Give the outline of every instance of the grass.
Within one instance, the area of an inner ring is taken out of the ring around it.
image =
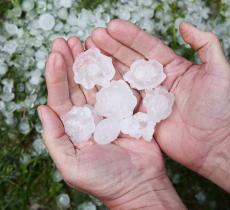
[[[99,5],[106,1],[107,0],[93,0],[95,1],[89,0],[81,0],[79,4],[79,8],[92,9],[94,9]]]
[[[5,13],[5,11],[6,13],[8,9],[13,7],[12,1],[11,3],[9,0],[1,0],[0,3],[0,18],[3,18]]]

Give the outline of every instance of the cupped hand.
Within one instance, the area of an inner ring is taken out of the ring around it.
[[[176,99],[172,115],[166,120],[162,122],[157,126],[156,133],[156,139],[162,149],[166,153],[172,158],[212,180],[230,192],[230,183],[225,181],[230,178],[230,153],[228,152],[230,148],[230,67],[223,53],[218,39],[213,33],[207,32],[202,32],[190,24],[184,22],[180,26],[180,31],[184,41],[192,47],[198,54],[202,64],[196,64],[178,55],[160,40],[145,32],[136,26],[126,21],[120,20],[114,20],[109,23],[107,29],[99,28],[95,30],[87,41],[88,45],[93,44],[108,54],[114,57],[119,66],[118,70],[122,75],[126,72],[133,61],[140,58],[151,59],[155,59],[164,65],[165,71],[167,78],[162,85],[175,94]]]
[[[46,72],[46,79],[48,91],[48,106],[41,106],[37,109],[42,122],[44,131],[43,135],[45,143],[49,152],[57,167],[63,176],[66,182],[71,186],[87,192],[101,199],[106,205],[112,209],[125,209],[133,207],[137,209],[142,207],[155,205],[162,209],[162,201],[167,201],[164,205],[169,205],[170,196],[174,203],[179,203],[179,209],[183,209],[181,204],[166,175],[161,153],[155,141],[151,143],[140,140],[119,137],[113,144],[105,145],[97,145],[92,142],[81,147],[72,144],[65,132],[60,117],[69,111],[72,106],[80,106],[88,103],[92,105],[95,103],[95,95],[98,89],[87,90],[77,85],[73,80],[72,65],[76,56],[84,50],[78,38],[72,37],[67,41],[60,39],[55,40],[47,63]],[[159,199],[162,195],[163,199]]]

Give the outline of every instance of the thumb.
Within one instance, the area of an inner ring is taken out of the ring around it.
[[[73,145],[66,134],[65,133],[62,123],[56,114],[52,109],[47,106],[42,105],[38,107],[38,111],[39,117],[42,123],[43,129],[43,139],[46,146],[48,150],[50,155],[54,161],[57,167],[64,177],[71,167],[69,167],[73,160],[75,156],[75,150]]]
[[[221,47],[221,45],[218,38],[214,33],[210,32],[205,32],[198,29],[191,24],[186,22],[182,22],[180,25],[180,32],[184,41],[192,47],[198,53],[202,63],[216,63],[227,62]]]

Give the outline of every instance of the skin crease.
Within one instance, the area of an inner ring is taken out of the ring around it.
[[[223,53],[218,39],[213,33],[207,32],[202,32],[190,24],[183,22],[180,26],[180,31],[183,38],[198,54],[201,61],[200,65],[191,62],[177,55],[159,39],[148,34],[136,26],[127,21],[119,20],[114,20],[109,23],[107,29],[97,28],[88,40],[96,46],[117,59],[124,68],[130,66],[133,61],[142,57],[149,59],[155,59],[164,65],[165,71],[167,78],[162,85],[175,94],[176,99],[172,115],[157,126],[155,137],[162,150],[173,159],[204,176],[214,182],[221,187],[230,192],[230,156],[228,151],[230,150],[230,66]]]
[[[113,144],[101,146],[90,142],[83,145],[73,145],[69,138],[65,133],[60,117],[69,111],[73,105],[80,106],[89,102],[94,105],[97,88],[90,90],[86,90],[74,83],[73,78],[72,66],[75,57],[84,50],[78,38],[73,37],[66,41],[60,38],[54,41],[51,53],[48,60],[45,73],[48,92],[48,106],[43,105],[38,108],[38,112],[43,126],[43,138],[48,151],[65,180],[70,186],[91,194],[102,200],[109,209],[152,209],[153,207],[160,210],[167,209],[185,209],[169,180],[166,174],[161,152],[157,143],[153,141],[150,143],[143,140],[138,140],[120,136]],[[120,70],[119,63],[114,66]]]

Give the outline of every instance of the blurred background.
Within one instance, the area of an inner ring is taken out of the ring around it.
[[[181,39],[178,30],[179,23],[183,20],[187,20],[201,29],[215,32],[221,40],[226,56],[230,59],[230,0],[123,0],[0,0],[0,210],[28,210],[42,210],[65,209],[87,210],[104,209],[103,204],[95,198],[72,189],[64,183],[61,176],[50,159],[42,142],[41,135],[41,126],[36,113],[36,107],[40,104],[46,104],[46,89],[43,75],[46,61],[52,41],[59,36],[66,37],[77,35],[84,41],[95,27],[105,27],[110,20],[118,17],[135,23],[147,31],[161,38],[180,54],[196,62],[200,61],[191,49]],[[213,210],[230,210],[230,196],[213,184],[203,178],[165,157],[167,164],[168,173],[179,194],[189,209],[194,210],[208,209]]]

